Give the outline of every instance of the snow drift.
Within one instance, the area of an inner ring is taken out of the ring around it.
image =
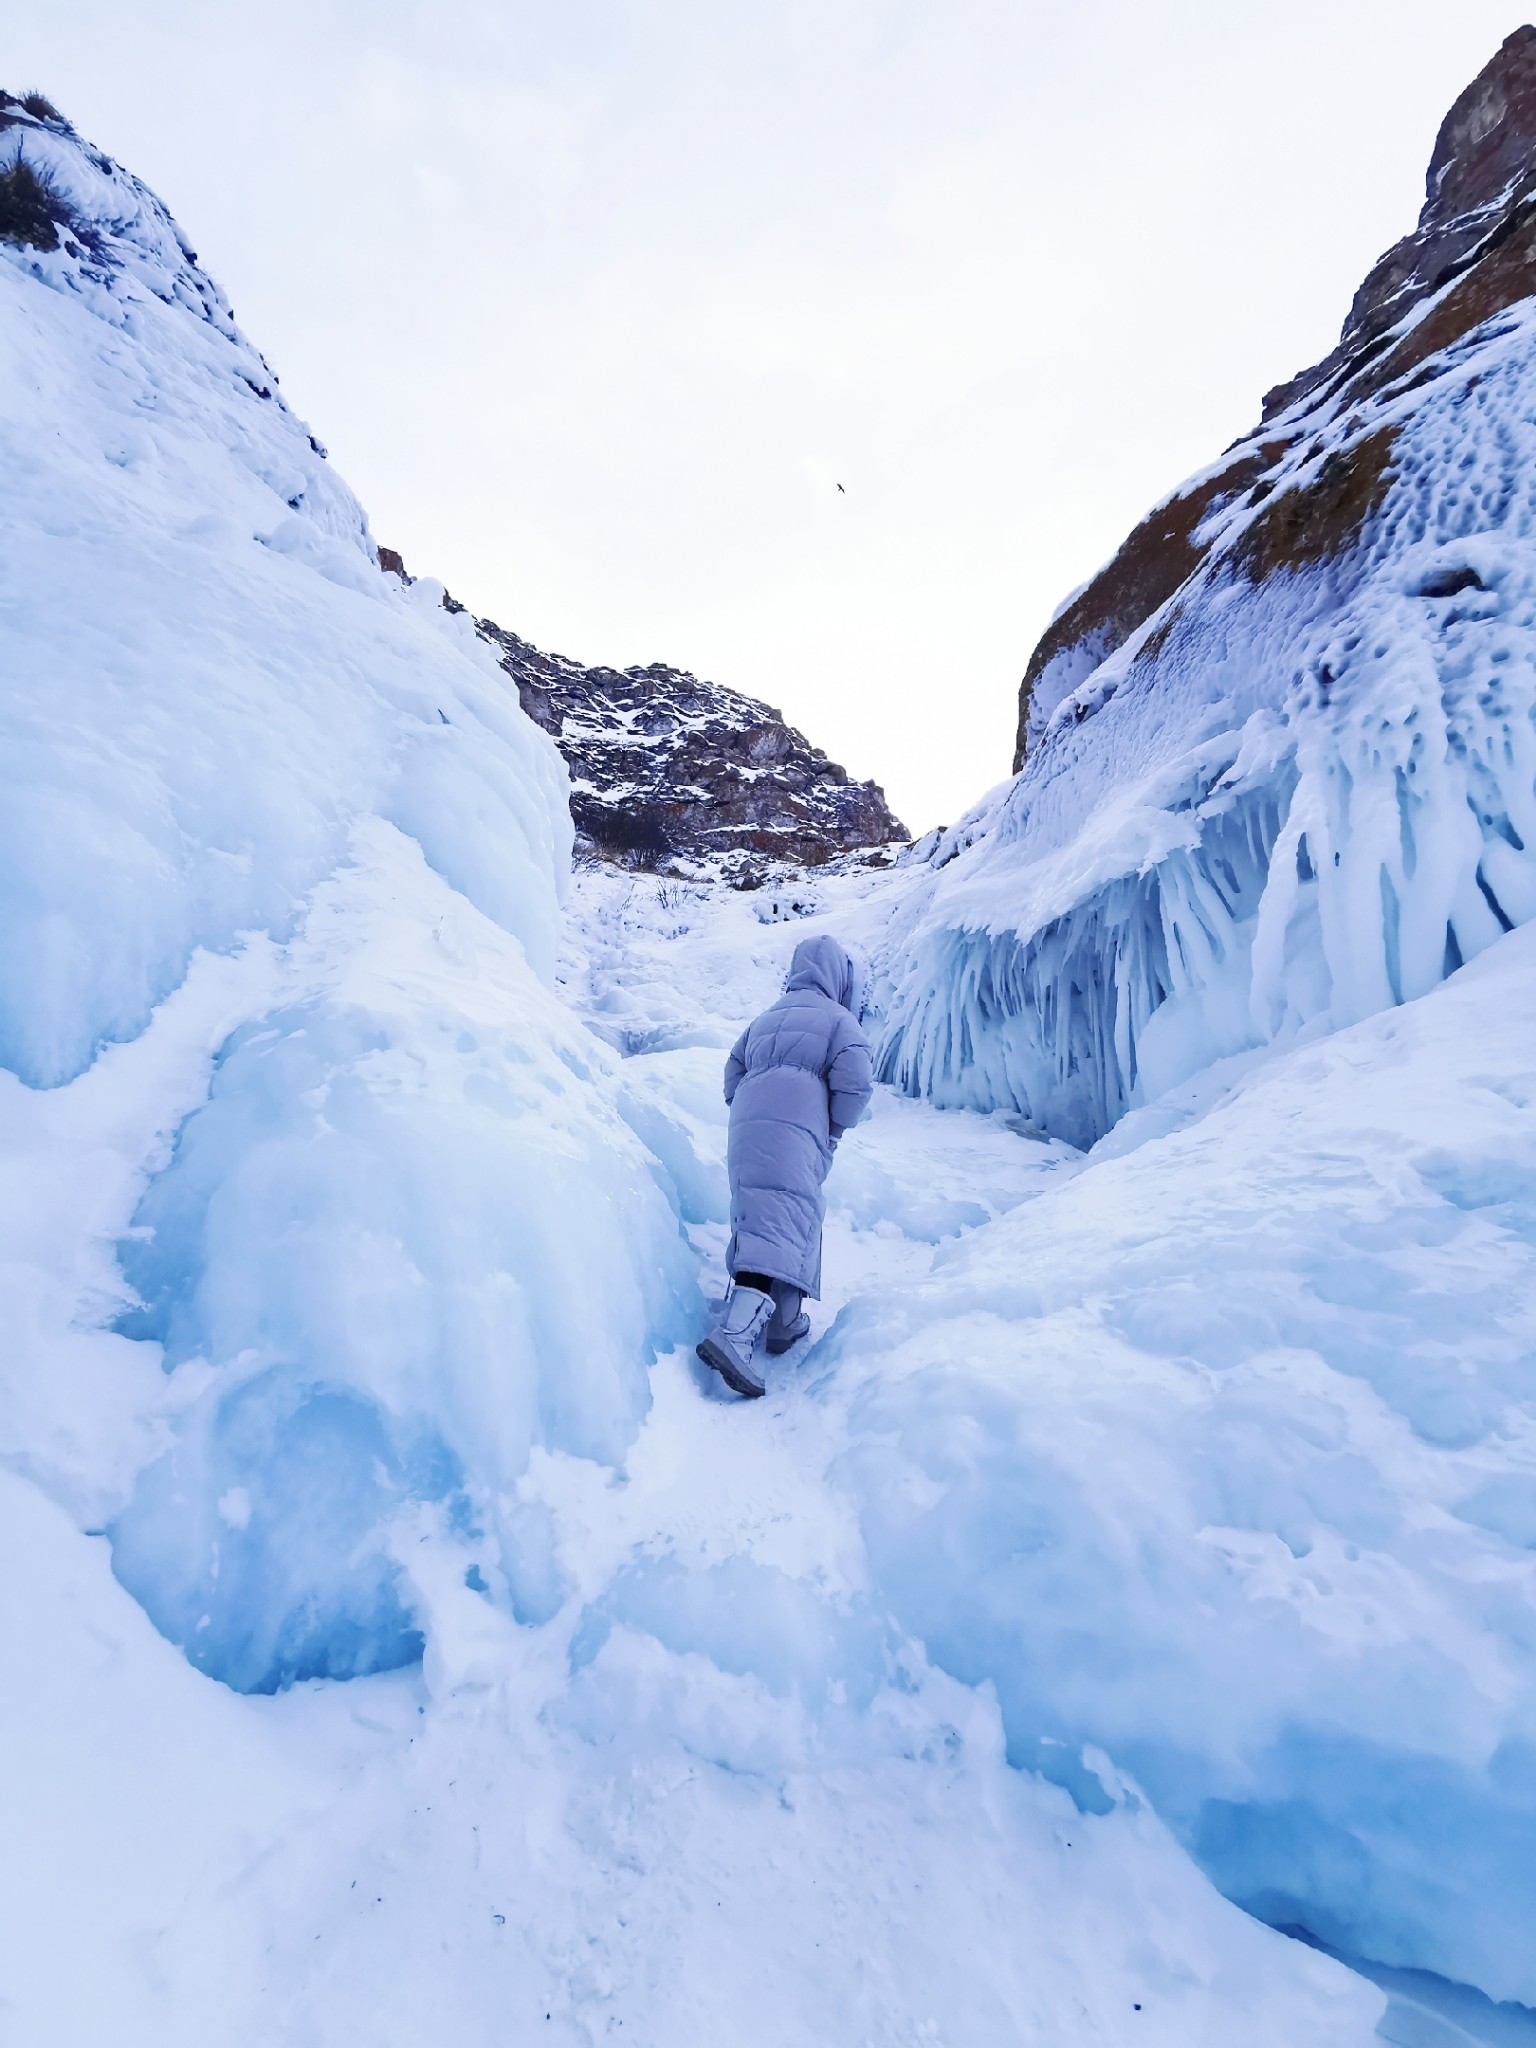
[[[847,1316],[830,1349],[864,1377],[849,1468],[882,1592],[946,1670],[999,1686],[1013,1759],[1064,1782],[1089,1809],[1106,1797],[1081,1758],[1090,1743],[1128,1771],[1227,1894],[1278,1925],[1299,1926],[1347,1953],[1476,1983],[1493,1998],[1536,2002],[1530,1927],[1536,1917],[1536,1389],[1536,1062],[1536,930],[1509,935],[1427,997],[1262,1065],[1234,1087],[1220,1075],[1128,1120],[1068,1184],[954,1246],[924,1289]]]

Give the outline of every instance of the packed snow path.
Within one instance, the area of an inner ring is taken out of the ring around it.
[[[9,1778],[6,1836],[25,1875],[4,1930],[0,1979],[18,2040],[325,2043],[352,2029],[379,2043],[550,2041],[952,2043],[1397,2041],[1418,2048],[1530,2039],[1522,2014],[1463,1994],[1459,2020],[1400,1974],[1384,2016],[1376,1989],[1227,1904],[1102,1754],[1022,1755],[1079,1795],[1012,1767],[994,1692],[946,1677],[892,1615],[892,1589],[920,1607],[930,1583],[950,1610],[923,1623],[953,1668],[963,1666],[966,1614],[994,1581],[998,1530],[973,1527],[965,1550],[933,1517],[955,1486],[892,1462],[908,1394],[924,1381],[901,1356],[931,1303],[946,1365],[979,1374],[1007,1330],[955,1274],[1013,1216],[1044,1245],[1084,1162],[993,1117],[943,1112],[881,1092],[870,1120],[841,1147],[831,1187],[827,1290],[808,1345],[774,1367],[764,1402],[738,1404],[679,1345],[652,1369],[650,1412],[620,1466],[536,1449],[513,1512],[559,1569],[542,1621],[519,1626],[465,1581],[463,1549],[430,1507],[396,1536],[429,1644],[421,1670],[243,1699],[192,1670],[113,1581],[106,1551],[20,1476],[4,1481],[8,1740],[29,1765]],[[597,875],[579,884],[563,970],[567,996],[618,1049],[621,1112],[649,1147],[694,1241],[703,1295],[719,1282],[725,1235],[720,1046],[772,989],[799,931],[882,915],[880,890],[857,878],[795,903]],[[261,993],[277,1002],[287,969],[260,950],[199,965],[150,1030],[61,1091],[8,1094],[10,1302],[46,1325],[97,1318],[142,1161],[199,1096],[204,1055]],[[139,1347],[80,1328],[58,1360],[63,1377],[95,1373],[97,1444],[133,1442]],[[941,1458],[1007,1453],[1008,1433],[971,1384],[966,1414],[927,1394],[927,1448]],[[1090,1390],[1085,1397],[1106,1490],[1180,1488],[1148,1418],[1139,1478]],[[46,1392],[6,1432],[51,1484],[92,1449],[51,1440]],[[1003,1547],[1037,1549],[1052,1500],[1044,1472],[1014,1491]],[[1077,1586],[1076,1639],[1137,1625]],[[935,1529],[930,1564],[870,1552],[903,1527]],[[1147,1701],[1166,1683],[1146,1643],[1132,1641]],[[1032,1623],[1055,1656],[1063,1619],[1044,1604]],[[1168,1629],[1190,1596],[1172,1585],[1152,1613]],[[1041,1335],[1040,1384],[1058,1387],[1049,1328]],[[1134,1375],[1120,1435],[1144,1430]],[[1218,1689],[1183,1715],[1231,1714]]]
[[[827,1258],[835,1289],[817,1310],[812,1343],[775,1370],[768,1398],[750,1408],[725,1397],[682,1346],[654,1367],[652,1408],[622,1467],[536,1450],[516,1513],[553,1525],[562,1580],[543,1623],[519,1626],[464,1581],[463,1556],[429,1508],[397,1537],[428,1637],[424,1668],[246,1698],[195,1672],[112,1579],[107,1551],[14,1469],[3,1481],[7,1738],[6,1838],[19,1883],[0,1934],[0,1997],[9,2036],[43,2048],[77,2042],[380,2044],[550,2042],[949,2043],[1365,2044],[1382,1998],[1332,1962],[1263,1928],[1220,1899],[1134,1792],[1102,1760],[1103,1812],[1080,1813],[1064,1791],[1008,1766],[995,1699],[938,1673],[874,1597],[854,1500],[838,1473],[857,1452],[872,1370],[826,1334],[850,1300],[867,1319],[980,1225],[1078,1169],[1067,1147],[1025,1141],[996,1119],[944,1114],[888,1096],[840,1154]],[[609,880],[581,897],[567,982],[577,1003],[602,1005],[620,964],[629,1020],[653,1045],[625,1061],[626,1112],[669,1164],[710,1284],[724,1243],[719,1051],[705,1039],[771,991],[788,934],[755,923],[739,896],[685,934],[647,904],[626,935]],[[203,960],[149,1034],[51,1095],[11,1088],[9,1212],[23,1276],[88,1304],[157,1118],[175,1124],[192,1048],[214,1042],[273,962]],[[678,990],[691,991],[691,1033],[674,1012]],[[89,1171],[96,1205],[70,1205]]]
[[[882,1092],[872,1120],[841,1149],[829,1190],[828,1298],[809,1357],[769,1384],[787,1426],[811,1411],[838,1447],[826,1468],[834,1494],[857,1503],[862,1566],[875,1595],[950,1673],[999,1687],[1011,1756],[1103,1811],[1115,1793],[1081,1748],[1096,1741],[1136,1773],[1226,1891],[1276,1923],[1302,1923],[1378,1965],[1420,1965],[1530,2004],[1529,1877],[1536,1797],[1527,1769],[1532,1637],[1536,1210],[1532,1209],[1536,947],[1527,931],[1419,1003],[1282,1056],[1230,1060],[1129,1118],[1087,1159],[1023,1138],[1007,1119],[943,1115]],[[627,1055],[633,1092],[670,1063],[672,1100],[693,1115],[686,1148],[658,1122],[635,1124],[662,1159],[706,1155],[719,1056],[679,1050],[767,1000],[797,935],[824,923],[880,952],[904,916],[901,879],[842,875],[754,899],[589,879],[569,991]],[[1393,1993],[1387,2038],[1536,2040],[1536,2015],[1377,1966]],[[696,1237],[716,1253],[725,1234],[695,1190]]]

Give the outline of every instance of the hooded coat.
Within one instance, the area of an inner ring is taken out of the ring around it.
[[[805,939],[796,947],[784,994],[748,1026],[731,1051],[725,1068],[725,1098],[730,1107],[728,1158],[732,1205],[732,1236],[727,1255],[728,1270],[760,1273],[819,1298],[824,1182],[838,1138],[862,1117],[873,1092],[873,1055],[857,1020],[860,993],[857,967],[844,948],[828,934]]]

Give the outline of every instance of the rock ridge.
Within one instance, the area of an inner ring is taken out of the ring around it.
[[[1380,511],[1391,479],[1403,399],[1456,364],[1478,330],[1536,291],[1536,26],[1514,31],[1452,106],[1438,132],[1417,227],[1377,261],[1354,297],[1338,346],[1324,360],[1266,394],[1260,426],[1158,505],[1048,626],[1032,653],[1021,684],[1013,768],[1016,773],[1054,728],[1080,721],[1108,700],[1134,665],[1155,659],[1178,619],[1186,588],[1214,573],[1252,580],[1312,568],[1348,553]]]
[[[700,864],[748,887],[777,865],[812,869],[844,856],[870,855],[910,837],[873,781],[856,781],[771,706],[661,662],[616,669],[589,665],[541,650],[488,617],[474,622],[517,687],[523,710],[554,739],[568,766],[577,855],[631,868],[684,872]],[[406,567],[396,550],[379,548],[380,568],[404,576]],[[448,609],[465,609],[445,592]]]
[[[1270,419],[1347,372],[1358,373],[1410,311],[1494,250],[1520,221],[1536,191],[1536,26],[1518,27],[1453,104],[1439,130],[1426,177],[1426,198],[1415,230],[1380,257],[1356,293],[1336,347],[1324,360],[1265,394],[1264,417]]]

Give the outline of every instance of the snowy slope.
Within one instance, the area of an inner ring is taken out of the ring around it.
[[[859,1425],[878,1445],[858,1460],[867,1538],[898,1615],[957,1676],[997,1682],[1015,1756],[1095,1797],[1073,1761],[1088,1740],[1129,1770],[1227,1893],[1278,1925],[1300,1925],[1350,1953],[1474,1982],[1494,1998],[1536,2000],[1536,1399],[1536,1063],[1536,932],[1513,934],[1429,997],[1262,1067],[1192,1125],[1159,1137],[1174,1108],[1130,1118],[1061,1194],[987,1230],[945,1262],[941,1284],[846,1332],[837,1349],[871,1374]]]

